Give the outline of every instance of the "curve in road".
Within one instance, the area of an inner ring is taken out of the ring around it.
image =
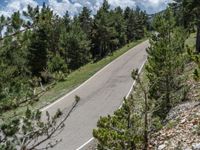
[[[64,130],[55,138],[63,140],[57,146],[52,149],[57,150],[75,150],[82,145],[81,148],[85,146],[84,143],[89,139],[91,140],[92,135],[92,131],[96,126],[96,124],[100,116],[104,116],[113,113],[122,103],[124,95],[125,96],[132,86],[133,82],[131,76],[132,69],[141,68],[145,61],[147,57],[146,50],[149,46],[149,42],[145,41],[131,49],[127,52],[109,64],[84,83],[74,90],[58,100],[46,107],[41,110],[43,111],[47,111],[51,114],[53,114],[59,109],[63,110],[71,107],[74,101],[74,97],[77,95],[81,98],[81,100],[76,108],[70,116],[66,121]]]

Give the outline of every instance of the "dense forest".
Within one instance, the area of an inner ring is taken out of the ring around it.
[[[147,24],[147,14],[138,8],[134,10],[128,7],[124,11],[119,7],[111,10],[107,1],[104,1],[103,5],[98,11],[96,15],[92,16],[91,11],[85,7],[78,16],[70,17],[67,11],[63,18],[55,14],[45,3],[41,9],[39,7],[33,8],[28,5],[28,11],[21,14],[20,12],[16,12],[10,17],[1,16],[0,23],[1,38],[0,41],[0,53],[1,63],[0,67],[1,71],[0,76],[0,96],[2,105],[7,105],[0,110],[10,109],[20,103],[20,99],[25,96],[30,97],[33,93],[31,89],[39,84],[46,84],[50,83],[54,80],[61,80],[73,71],[90,62],[94,62],[99,60],[128,43],[132,41],[140,39],[144,37],[144,30]],[[16,99],[13,102],[12,99]]]
[[[56,14],[44,3],[42,8],[38,7],[34,8],[28,5],[27,11],[21,12],[15,12],[9,17],[1,16],[0,19],[0,103],[0,110],[1,114],[18,108],[22,106],[28,106],[39,100],[38,95],[35,89],[41,87],[42,89],[55,81],[62,81],[73,71],[90,62],[96,62],[109,55],[123,46],[133,41],[139,40],[145,36],[145,29],[148,25],[148,18],[146,12],[142,11],[138,8],[134,9],[128,7],[124,10],[119,7],[111,10],[108,2],[104,0],[103,4],[94,16],[88,8],[84,7],[78,16],[69,16],[68,12],[62,17]],[[58,118],[63,114],[60,110],[51,118],[47,112],[48,122],[41,122],[41,111],[32,111],[27,108],[24,117],[16,115],[8,119],[1,116],[0,141],[0,149],[10,150],[14,149],[29,150],[34,149],[52,136],[58,130],[62,130],[64,122],[75,107],[80,98],[77,95],[76,100],[69,114],[66,114],[63,120],[57,123]],[[57,140],[56,142],[46,146],[46,148],[52,147],[57,144]],[[42,141],[40,137],[45,137]]]
[[[112,115],[100,118],[97,124],[98,128],[93,130],[93,136],[97,139],[98,143],[97,149],[103,150],[106,149],[124,149],[128,150],[143,149],[145,150],[150,149],[168,150],[166,149],[199,149],[199,143],[186,148],[189,144],[184,141],[184,138],[190,140],[189,133],[193,136],[199,139],[199,135],[192,131],[183,131],[176,132],[178,129],[178,122],[181,122],[179,128],[182,124],[182,131],[186,126],[184,118],[179,114],[178,119],[167,120],[168,113],[177,106],[187,101],[189,103],[192,101],[189,93],[195,91],[194,86],[199,87],[200,73],[200,49],[199,45],[200,41],[200,0],[176,0],[170,4],[166,10],[151,16],[153,19],[151,26],[155,32],[150,33],[150,46],[147,50],[148,58],[142,75],[139,74],[138,70],[133,70],[132,75],[133,80],[137,80],[137,85],[134,86],[135,90],[127,99],[125,97],[123,106]],[[196,47],[191,47],[186,45],[186,41],[192,32],[196,34]],[[190,117],[189,120],[195,118],[198,127],[200,127],[199,116]],[[187,72],[188,66],[192,67],[193,72],[189,77]],[[184,135],[184,132],[187,132],[185,137],[181,139],[174,139],[178,135]],[[171,138],[175,141],[180,141],[175,144],[167,142]],[[195,95],[199,95],[200,88],[198,88]],[[165,127],[165,132],[158,132]],[[193,80],[192,88],[190,88],[191,84],[188,83]],[[200,128],[194,129],[198,134]],[[173,132],[170,132],[170,128],[174,128]],[[186,107],[182,111],[186,113]],[[199,101],[199,97],[197,97],[197,101]]]

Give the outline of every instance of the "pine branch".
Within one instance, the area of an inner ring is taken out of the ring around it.
[[[17,31],[11,34],[7,35],[3,36],[5,37],[0,37],[0,41],[1,41],[7,38],[15,36],[28,30],[33,28],[35,26],[32,25],[30,26],[25,26],[27,27],[19,31]]]
[[[79,97],[76,97],[76,101],[75,102],[70,110],[61,122],[49,133],[48,132],[48,136],[42,140],[37,143],[33,146],[27,149],[28,150],[33,150],[40,145],[50,139],[51,139],[54,134],[61,128],[64,128],[62,127],[64,123],[69,117],[73,111],[76,107],[80,99]]]

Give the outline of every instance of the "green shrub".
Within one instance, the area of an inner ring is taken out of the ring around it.
[[[157,131],[161,129],[162,129],[163,125],[162,126],[161,119],[158,117],[156,117],[152,119],[152,125],[151,126],[152,130]]]
[[[69,71],[68,70],[67,64],[66,64],[64,59],[58,54],[54,55],[56,56],[52,56],[52,58],[50,58],[47,64],[48,68],[49,71],[52,72],[56,72],[61,71],[65,73]]]

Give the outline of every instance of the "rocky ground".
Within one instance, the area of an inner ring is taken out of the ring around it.
[[[166,125],[158,132],[154,133],[151,137],[149,145],[149,150],[200,150],[200,101],[187,101],[173,108],[169,113],[166,119]],[[87,146],[86,150],[96,150],[96,142],[93,142],[93,144]]]
[[[191,80],[187,82],[190,86],[189,100],[173,108],[169,113],[165,121],[166,123],[162,129],[158,132],[154,133],[151,135],[151,139],[149,145],[149,149],[152,150],[200,150],[200,83]]]
[[[193,75],[193,70],[194,66],[190,64],[187,68],[188,76],[189,74],[190,78],[187,83],[190,87],[190,91],[188,95],[188,101],[186,101],[182,103],[171,109],[166,118],[164,122],[165,122],[161,130],[152,134],[150,137],[149,148],[149,150],[200,150],[200,81],[198,84],[195,80],[194,82],[192,75]],[[87,146],[84,150],[96,150],[97,142],[98,141],[94,141],[94,142],[88,145]],[[138,93],[141,93],[137,88]]]
[[[150,144],[150,149],[165,150],[200,150],[200,103],[198,102],[187,102],[176,107],[172,110],[171,111],[168,116],[168,119],[170,119],[167,124],[163,127],[163,129],[156,133],[152,135],[151,141]]]

